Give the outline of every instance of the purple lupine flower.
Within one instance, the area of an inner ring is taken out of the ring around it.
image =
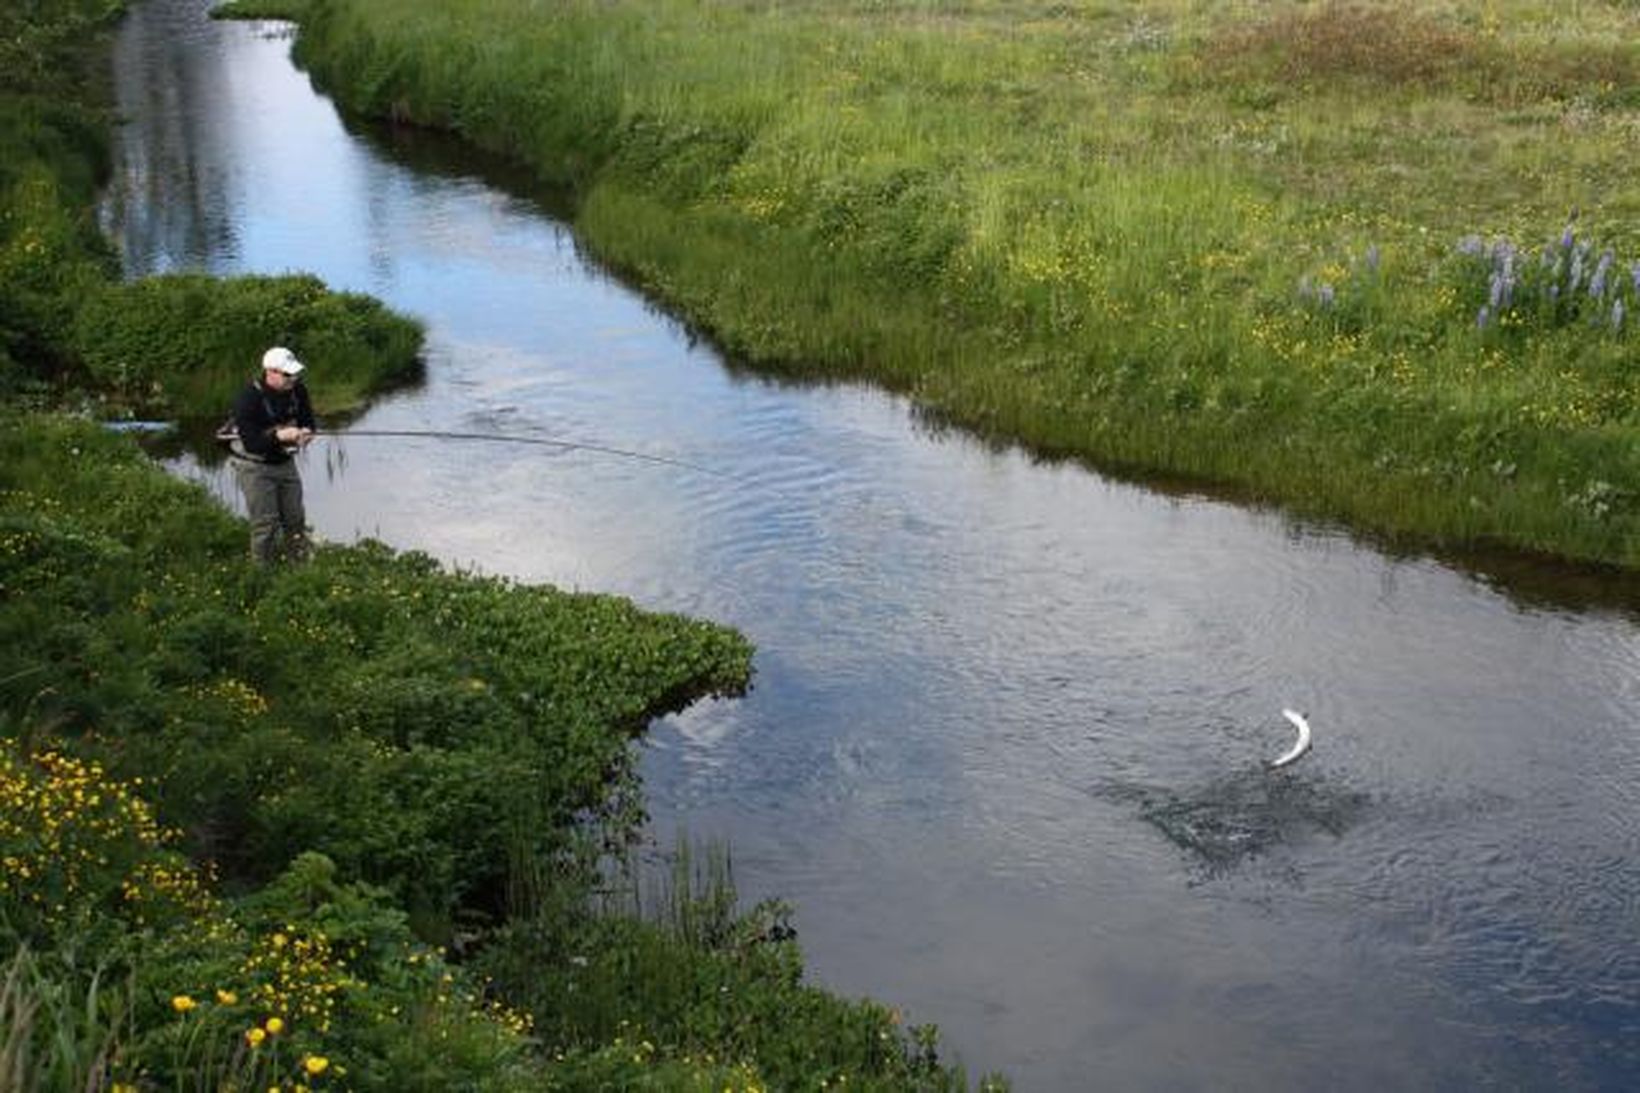
[[[1583,261],[1583,254],[1580,248],[1573,256],[1568,277],[1567,289],[1569,293],[1575,293],[1579,288],[1582,282],[1584,274]]]
[[[1608,274],[1614,260],[1613,252],[1609,249],[1602,253],[1590,282],[1588,291],[1591,297],[1598,298],[1603,297],[1606,291]]]
[[[1324,307],[1331,307],[1335,300],[1335,291],[1333,286],[1329,283],[1323,282],[1319,287],[1317,294],[1320,304]]]
[[[1611,311],[1611,325],[1614,330],[1621,330],[1625,315],[1625,309],[1623,301],[1620,297],[1614,300]]]
[[[1365,264],[1369,272],[1375,273],[1378,271],[1380,263],[1380,251],[1376,243],[1368,246],[1365,256]]]
[[[1560,242],[1561,249],[1571,249],[1574,243],[1574,233],[1572,225],[1568,224],[1561,235]]]
[[[1491,308],[1487,306],[1483,306],[1478,310],[1476,322],[1477,329],[1484,330],[1489,325],[1491,318]]]
[[[1488,305],[1491,310],[1497,310],[1502,302],[1505,289],[1505,281],[1500,273],[1495,273],[1490,280],[1489,288]]]

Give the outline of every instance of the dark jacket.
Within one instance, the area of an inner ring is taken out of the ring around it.
[[[252,381],[241,392],[234,403],[234,419],[239,441],[234,453],[260,462],[277,463],[289,462],[291,455],[275,438],[275,430],[287,424],[317,430],[317,424],[305,386],[299,382],[283,392],[275,392],[264,388],[260,381]]]

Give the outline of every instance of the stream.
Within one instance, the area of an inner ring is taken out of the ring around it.
[[[124,124],[102,216],[130,274],[312,271],[334,288],[367,292],[427,322],[426,381],[374,404],[354,428],[500,433],[586,442],[697,464],[711,473],[584,450],[363,436],[318,441],[303,459],[310,518],[322,539],[376,538],[471,570],[602,593],[737,626],[758,645],[753,691],[659,720],[641,747],[655,853],[679,834],[729,843],[741,897],[789,900],[812,981],[847,995],[871,995],[941,1029],[945,1057],[1008,1075],[1017,1090],[1636,1089],[1640,1071],[1640,598],[1609,579],[1510,560],[1481,564],[1386,552],[1345,532],[1192,492],[1119,480],[937,425],[902,398],[858,385],[781,383],[740,368],[582,254],[554,203],[520,174],[450,142],[347,124],[290,62],[288,26],[209,21],[207,0],[141,0],[120,29],[115,72]],[[1305,711],[1315,732],[1312,753],[1277,773],[1264,765],[1293,742],[1283,707]],[[226,472],[180,457],[169,465],[240,507]],[[323,388],[326,362],[312,359],[309,384]]]

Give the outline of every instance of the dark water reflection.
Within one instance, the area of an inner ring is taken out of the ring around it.
[[[130,122],[107,215],[131,270],[314,271],[337,287],[372,292],[430,324],[427,382],[376,406],[358,428],[492,431],[587,440],[713,466],[712,476],[580,452],[355,438],[320,445],[306,466],[312,517],[329,539],[371,535],[479,570],[605,592],[738,625],[759,644],[757,685],[746,699],[705,704],[655,726],[644,763],[660,845],[675,827],[730,839],[746,894],[789,897],[816,978],[845,992],[876,994],[939,1026],[973,1070],[1005,1068],[1023,1089],[1624,1088],[1640,1083],[1640,870],[1640,641],[1629,591],[1595,573],[1572,582],[1539,567],[1511,577],[1370,549],[1338,533],[1207,497],[1141,488],[928,425],[903,400],[849,386],[801,387],[748,377],[584,260],[541,202],[456,158],[351,135],[287,62],[288,40],[268,27],[209,24],[201,0],[146,0],[131,16],[121,46],[119,87]],[[1291,740],[1281,707],[1305,709],[1317,731],[1313,755],[1273,777],[1261,765]],[[213,470],[176,461],[237,502]]]

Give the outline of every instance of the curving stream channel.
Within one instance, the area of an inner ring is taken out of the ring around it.
[[[643,760],[657,846],[670,847],[674,830],[730,842],[743,895],[790,899],[813,979],[846,994],[870,994],[934,1024],[972,1074],[1000,1068],[1022,1089],[1628,1089],[1640,1085],[1640,619],[1632,591],[1517,564],[1510,578],[1427,558],[1389,556],[1342,533],[1197,495],[1159,492],[929,426],[904,400],[857,386],[782,385],[738,370],[580,254],[561,220],[519,179],[451,146],[348,128],[288,60],[290,37],[278,24],[213,24],[205,0],[144,0],[123,25],[116,64],[124,126],[104,219],[130,271],[310,272],[424,318],[430,330],[426,383],[377,404],[355,428],[497,432],[587,441],[705,465],[717,473],[528,446],[364,438],[322,441],[305,457],[311,519],[329,540],[371,536],[485,572],[632,597],[643,606],[728,621],[758,643],[757,683],[745,699],[704,704],[654,725]],[[1305,710],[1316,730],[1313,754],[1276,775],[1261,767],[1293,738],[1281,707]],[[183,457],[172,464],[238,505],[226,478]]]

